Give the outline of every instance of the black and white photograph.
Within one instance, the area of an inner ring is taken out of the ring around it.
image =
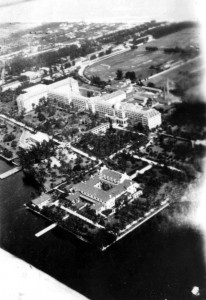
[[[206,75],[206,4],[203,0],[0,0],[0,300],[197,300],[206,300]]]

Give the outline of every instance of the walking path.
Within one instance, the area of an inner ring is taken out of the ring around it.
[[[149,164],[156,165],[163,167],[164,167],[164,164],[161,164],[152,160],[142,157],[138,156],[139,155],[135,155],[132,157],[145,161],[149,163]],[[169,169],[184,173],[183,171],[172,166],[167,166]]]
[[[150,164],[140,170],[137,170],[134,174],[130,176],[130,179],[134,179],[138,174],[143,174],[147,171],[152,168],[152,165]]]
[[[96,223],[95,223],[89,219],[79,214],[74,211],[70,210],[70,209],[65,207],[62,205],[59,207],[64,210],[77,217],[78,217],[83,220],[90,224],[94,225],[96,227],[100,228],[104,228],[104,227]]]
[[[23,123],[15,120],[15,119],[7,117],[7,116],[0,114],[0,118],[2,118],[8,121],[9,122],[10,122],[26,129],[32,132],[34,132],[34,129],[30,127],[29,127]]]
[[[151,213],[150,211],[149,214],[145,219],[139,222],[138,221],[134,221],[128,228],[124,230],[124,233],[123,233],[118,237],[116,241],[120,240],[121,239],[129,233],[146,222],[151,218],[170,205],[170,203],[169,202],[165,202],[167,203],[163,205],[163,206]],[[137,224],[134,227],[134,225],[136,222]]]
[[[160,135],[173,138],[173,139],[180,140],[188,142],[192,142],[192,140],[191,139],[187,139],[179,136],[175,136],[170,134],[162,133],[160,133]]]
[[[139,227],[144,223],[148,221],[151,218],[162,211],[163,210],[170,205],[170,204],[166,198],[165,203],[162,204],[162,207],[161,207],[153,212],[150,212],[148,216],[141,221],[134,221],[132,224],[128,225],[128,227],[121,232],[123,233],[119,235],[115,241],[111,244],[103,248],[102,251],[104,251],[113,244],[114,244],[118,241],[122,239],[123,237],[127,235],[134,230]]]

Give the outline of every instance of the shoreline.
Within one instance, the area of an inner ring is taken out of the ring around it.
[[[0,153],[0,158],[4,159],[5,160],[10,163],[14,164],[13,161],[13,160],[18,158],[18,156],[12,157],[13,158],[8,158],[1,154]]]
[[[87,243],[92,245],[93,244],[89,242],[89,241],[85,239],[81,236],[77,234],[62,226],[57,223],[57,226],[64,230],[69,232],[69,233],[73,235],[79,239]],[[30,210],[35,213],[42,217],[43,218],[51,222],[55,222],[44,215],[34,209],[30,208],[32,207],[27,206],[27,204],[25,204],[23,205],[27,208],[26,209]]]
[[[130,227],[126,229],[118,236],[117,236],[115,241],[108,245],[104,247],[100,247],[102,248],[96,246],[91,242],[82,236],[78,234],[73,232],[57,223],[57,227],[58,226],[62,229],[69,232],[71,234],[77,238],[93,246],[102,252],[104,251],[117,242],[142,225],[150,219],[162,211],[171,204],[168,202],[167,201],[164,205],[153,212],[148,216],[144,219],[139,222],[138,221],[133,221],[133,223],[126,225]],[[24,205],[25,207],[35,213],[39,215],[47,220],[51,222],[54,222],[54,220],[52,220],[47,217],[34,209],[33,209],[25,204]],[[136,223],[137,222],[137,224],[133,224]]]
[[[120,240],[124,237],[128,235],[129,233],[133,231],[137,228],[141,226],[142,224],[146,222],[154,216],[156,215],[170,205],[171,204],[167,202],[165,205],[158,209],[143,220],[139,221],[141,222],[135,221],[132,221],[134,222],[128,225],[126,225],[131,227],[122,231],[124,231],[121,235],[117,236],[117,239],[111,244],[106,247],[104,247],[102,251],[104,251],[111,246]],[[137,222],[137,224],[131,225],[131,224],[135,223]]]

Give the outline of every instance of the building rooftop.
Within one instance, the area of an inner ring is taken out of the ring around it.
[[[137,92],[133,94],[134,99],[141,100],[143,101],[148,99],[148,95],[146,95],[143,93],[142,93]]]
[[[142,86],[141,88],[145,90],[152,91],[152,92],[161,93],[162,91],[163,90],[151,87]]]
[[[44,142],[42,141],[47,141],[47,142],[49,141],[49,137],[46,133],[38,132],[35,134],[31,134],[31,139],[32,139],[40,143]]]
[[[126,99],[126,93],[122,91],[115,91],[115,92],[108,94],[104,94],[106,95],[101,96],[101,99],[105,101],[108,101],[114,98],[114,97],[121,96],[119,95],[125,96]]]
[[[158,115],[161,115],[160,112],[152,108],[150,109],[143,109],[142,111],[143,115],[149,118],[151,118]]]
[[[37,134],[33,134],[29,131],[28,130],[24,130],[20,138],[19,142],[19,146],[23,148],[28,148],[35,144],[36,142],[41,143],[44,141],[49,141],[49,136],[47,134],[40,132],[35,133]]]
[[[75,192],[77,193],[71,194],[65,197],[65,199],[66,199],[70,201],[74,201],[79,198],[80,194],[79,192]]]
[[[2,89],[4,87],[9,87],[15,85],[21,85],[21,82],[17,80],[15,81],[9,82],[2,85]]]
[[[141,106],[136,103],[135,104],[130,102],[125,102],[121,104],[120,109],[122,109],[126,111],[130,111],[135,113],[139,112],[139,114],[142,110],[142,106]]]
[[[21,73],[21,77],[22,76],[35,77],[36,76],[40,73],[32,71],[31,71],[28,71]]]
[[[103,169],[98,176],[97,173],[95,176],[91,177],[88,181],[79,183],[74,186],[74,190],[77,192],[81,193],[86,199],[94,203],[97,202],[102,202],[106,203],[109,199],[119,195],[123,193],[131,184],[133,184],[132,180],[128,179],[124,179],[124,174],[111,170],[107,169]],[[111,185],[109,190],[104,190],[102,189],[101,184],[105,180],[109,181]],[[122,182],[120,181],[123,177],[124,181]],[[106,175],[106,179],[104,178]],[[113,182],[116,181],[115,183]]]
[[[51,198],[48,194],[44,194],[39,197],[33,200],[32,199],[32,203],[38,206],[39,205],[45,202],[46,201],[50,200]]]
[[[50,84],[51,85],[46,86],[48,87],[48,90],[52,90],[65,86],[71,87],[72,84],[76,83],[76,80],[70,77],[69,78],[63,79]]]
[[[97,211],[101,209],[103,205],[102,204],[102,203],[97,202],[93,204],[92,207],[95,211]]]
[[[43,84],[37,84],[37,85],[27,88],[23,90],[24,93],[19,95],[18,99],[19,97],[22,100],[28,99],[29,98],[40,94],[43,93],[47,92],[47,86]]]
[[[75,203],[75,207],[77,210],[81,210],[85,205],[85,203],[81,201],[79,202],[76,204]]]
[[[102,178],[106,177],[106,178],[114,180],[118,182],[121,180],[123,174],[119,173],[119,172],[108,169],[104,169],[101,173],[100,178]]]

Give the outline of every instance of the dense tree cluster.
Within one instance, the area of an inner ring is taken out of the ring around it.
[[[43,53],[31,58],[18,56],[11,60],[10,65],[8,69],[8,72],[13,75],[18,75],[24,71],[25,70],[29,70],[34,67],[37,68],[45,66],[49,67],[56,64],[57,63],[59,63],[61,58],[69,56],[71,60],[75,60],[74,59],[79,57],[83,57],[95,51],[97,47],[97,45],[95,41],[91,40],[86,40],[81,44],[81,48],[76,45],[67,46],[56,51],[51,51]]]
[[[116,79],[118,80],[122,80],[123,78],[130,79],[133,83],[136,79],[136,75],[134,71],[128,71],[124,74],[122,70],[121,69],[117,69],[116,74]]]
[[[166,24],[163,22],[149,22],[136,26],[132,28],[123,30],[103,36],[97,39],[102,43],[111,43],[120,44],[124,42],[130,38],[133,38],[137,43],[141,42],[145,42],[140,40],[139,41],[137,40],[146,35],[152,35],[156,38],[159,38],[166,35],[179,31],[183,29],[197,26],[197,24],[193,22],[189,22],[185,21],[185,22],[174,23],[170,24]],[[159,25],[164,25],[162,26]]]
[[[116,72],[116,76],[117,80],[119,80],[123,79],[123,71],[120,69],[119,68]]]
[[[183,21],[183,22],[168,24],[166,24],[163,26],[150,29],[147,32],[147,34],[151,34],[154,38],[159,38],[169,34],[174,33],[181,30],[188,28],[194,27],[198,26],[196,25],[198,24],[190,21]]]
[[[125,73],[125,78],[128,79],[130,79],[133,83],[136,79],[136,75],[134,71],[129,71]]]
[[[5,157],[10,159],[11,157],[12,159],[13,155],[12,151],[9,150],[5,148],[3,148],[2,152],[1,152],[4,157],[5,155]]]
[[[110,43],[120,44],[131,38],[131,37],[136,38],[136,34],[138,34],[138,38],[147,34],[147,30],[152,26],[158,26],[161,24],[163,24],[163,22],[146,22],[146,23],[139,25],[129,29],[124,29],[117,32],[111,33],[103,36],[97,39],[100,42],[105,44]]]
[[[12,133],[8,133],[10,134],[5,134],[4,139],[3,137],[3,142],[9,142],[14,140],[15,139],[15,135]]]
[[[141,135],[141,136],[136,133],[129,132],[117,130],[111,130],[109,129],[106,133],[105,135],[101,135],[97,136],[97,135],[91,133],[87,133],[82,136],[80,141],[78,142],[77,146],[81,148],[86,152],[89,152],[94,155],[98,157],[104,158],[114,153],[123,148],[128,144],[132,143],[134,145],[136,144],[140,146],[146,143],[147,139],[146,137]]]
[[[148,51],[157,51],[158,49],[158,47],[154,46],[148,46],[144,48]]]
[[[53,155],[55,151],[55,146],[53,141],[51,140],[49,140],[49,142],[44,141],[40,144],[41,143],[36,143],[34,146],[29,149],[25,149],[21,148],[20,149],[18,152],[18,154],[21,166],[24,168],[22,169],[28,169],[35,164],[39,163],[43,160]]]
[[[0,102],[5,103],[6,103],[16,100],[16,98],[21,92],[21,87],[19,87],[14,91],[10,89],[3,92],[0,92]]]
[[[106,84],[106,82],[102,80],[101,79],[99,76],[93,75],[90,79],[92,84],[96,85],[100,87],[104,88]]]

